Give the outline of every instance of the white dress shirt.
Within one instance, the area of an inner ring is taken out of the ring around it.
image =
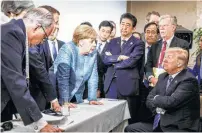
[[[51,55],[52,60],[54,61],[53,54],[53,50],[52,52],[53,48],[53,43],[52,42],[54,41],[48,40],[49,47]],[[57,53],[58,55],[58,41],[56,39],[54,40]]]

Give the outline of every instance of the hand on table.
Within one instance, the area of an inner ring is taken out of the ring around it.
[[[103,105],[103,103],[98,101],[90,101],[89,104],[92,105]]]
[[[59,128],[57,128],[49,124],[48,123],[45,127],[40,130],[40,132],[62,132],[65,131]]]

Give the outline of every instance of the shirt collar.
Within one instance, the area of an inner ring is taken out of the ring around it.
[[[172,76],[173,80],[181,71],[180,71],[176,73],[169,76]]]
[[[123,40],[128,41],[132,35],[130,37],[123,39],[121,36],[121,42]]]
[[[168,48],[169,47],[173,38],[174,38],[174,34],[170,39],[166,40],[163,39],[163,43],[165,40],[167,43]]]

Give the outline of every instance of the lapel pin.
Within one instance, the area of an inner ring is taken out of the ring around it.
[[[134,43],[132,42],[129,44],[132,45]]]
[[[177,80],[174,82],[177,83]]]

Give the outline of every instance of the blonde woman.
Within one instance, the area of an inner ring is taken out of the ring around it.
[[[88,82],[88,96],[89,104],[93,104],[98,105],[103,104],[99,102],[98,103],[96,95],[98,86],[97,59],[97,53],[95,49],[96,47],[95,40],[97,35],[95,30],[91,27],[86,25],[81,25],[76,28],[74,32],[72,41],[66,44],[60,49],[57,57],[54,63],[54,72],[56,75],[57,83],[58,81],[59,100],[61,104],[65,104],[67,103],[72,107],[76,107],[76,105],[71,103],[70,105],[69,102],[74,102],[79,103],[83,102],[83,94],[85,87],[85,82]]]

